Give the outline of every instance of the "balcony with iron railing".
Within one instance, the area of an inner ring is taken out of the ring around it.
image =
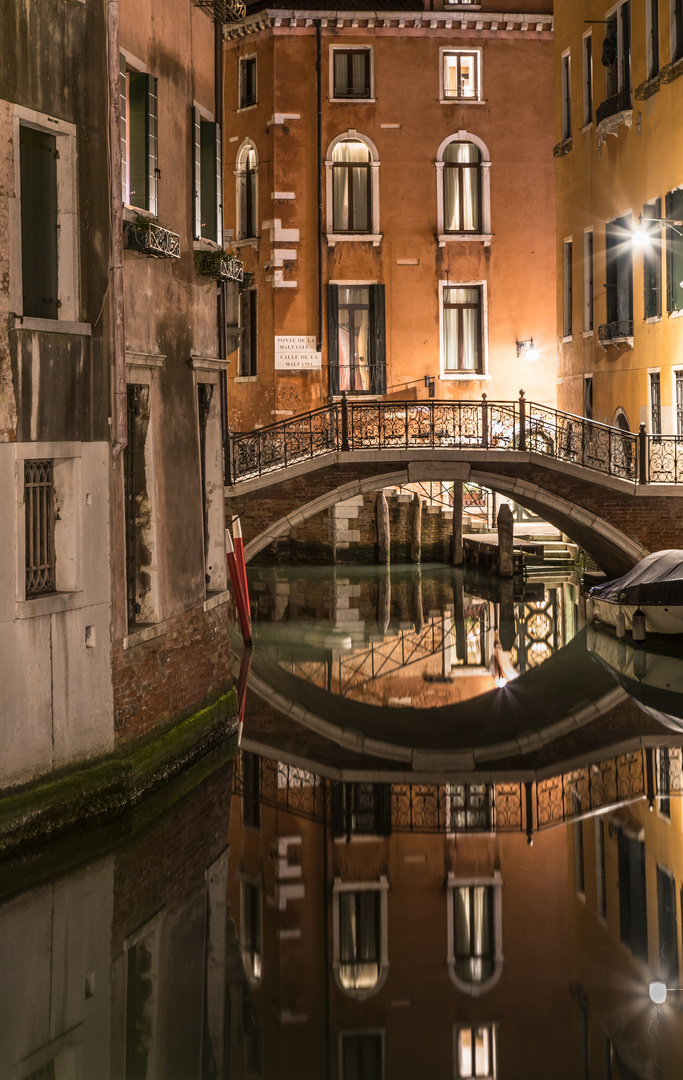
[[[601,344],[614,344],[629,343],[632,347],[633,341],[634,325],[632,320],[625,320],[621,319],[608,323],[599,325],[598,330],[598,339]]]
[[[631,90],[622,90],[606,99],[599,106],[596,113],[596,121],[599,126],[603,121],[622,113],[630,111],[632,108]]]
[[[135,221],[124,223],[124,238],[126,247],[151,257],[158,258],[180,258],[181,251],[179,235],[146,218],[142,218]]]
[[[244,282],[245,275],[243,263],[232,254],[221,249],[196,251],[194,257],[196,270],[199,275],[206,276],[218,281],[234,281],[240,283]]]

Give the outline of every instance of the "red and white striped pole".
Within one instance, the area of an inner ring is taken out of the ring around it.
[[[237,744],[239,748],[241,742],[243,727],[246,704],[248,678],[251,662],[252,653],[250,649],[244,648],[242,653],[237,685],[238,705],[238,733]]]
[[[252,642],[247,603],[242,591],[242,578],[241,571],[238,565],[230,529],[226,527],[226,556],[233,594],[237,610],[243,640],[245,645],[250,646]]]
[[[233,530],[236,564],[240,572],[243,596],[245,603],[245,608],[248,619],[250,616],[250,609],[248,585],[244,549],[244,544],[239,516],[233,519]]]

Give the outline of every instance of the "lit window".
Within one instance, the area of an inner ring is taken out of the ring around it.
[[[478,1024],[469,1026],[455,1027],[455,1073],[458,1078],[495,1078],[495,1027],[491,1024],[482,1025]]]
[[[624,337],[631,336],[633,332],[633,287],[632,256],[633,246],[631,240],[633,232],[632,214],[628,214],[606,223],[606,283],[605,287],[607,318],[607,322],[612,328],[612,337]]]
[[[239,107],[243,109],[257,104],[256,61],[256,56],[240,58],[239,65]]]
[[[454,832],[467,831],[489,831],[493,824],[493,808],[494,788],[493,784],[454,784],[448,786],[449,812],[449,829]]]
[[[478,234],[482,232],[481,219],[481,154],[479,148],[470,142],[452,141],[446,148],[443,155],[444,167],[443,171],[444,183],[444,231],[449,232],[469,232]]]
[[[335,978],[340,989],[352,996],[362,999],[376,993],[384,983],[388,972],[387,902],[388,884],[387,877],[380,877],[379,881],[366,884],[356,883],[347,884],[337,878],[334,883],[333,900],[333,967]]]
[[[444,286],[442,290],[443,330],[442,349],[444,373],[467,372],[480,373],[483,369],[482,330],[482,285],[469,285],[467,286]]]
[[[479,50],[466,51],[462,50],[449,51],[442,51],[443,72],[442,101],[454,100],[462,102],[481,100],[481,81],[480,77],[481,55]]]
[[[334,48],[332,52],[333,62],[333,98],[366,99],[372,97],[371,76],[371,50],[367,48],[342,49]]]
[[[257,235],[257,183],[258,161],[256,150],[253,144],[247,142],[242,148],[237,158],[237,211],[238,239],[254,239]]]
[[[333,232],[365,233],[371,231],[371,156],[368,146],[359,140],[347,139],[337,144],[333,151]]]
[[[652,222],[647,226],[650,242],[642,249],[643,255],[644,287],[644,315],[646,319],[659,317],[662,313],[661,268],[661,232],[658,222]],[[657,199],[652,203],[643,207],[643,222],[653,218],[659,219],[661,215],[661,200]]]
[[[328,290],[328,302],[329,344],[328,348],[330,392],[334,396],[345,390],[354,394],[382,394],[386,388],[386,364],[384,286],[343,286],[329,285]]]
[[[449,873],[447,898],[448,920],[448,951],[447,962],[452,980],[460,990],[474,996],[484,993],[495,985],[502,973],[502,901],[501,896],[502,882],[499,874],[495,873],[491,878],[459,880]]]
[[[241,893],[242,903],[242,915],[240,931],[242,955],[246,973],[250,980],[259,981],[262,975],[262,892],[260,883],[243,881]]]

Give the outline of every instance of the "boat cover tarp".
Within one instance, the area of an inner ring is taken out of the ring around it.
[[[591,598],[615,604],[636,605],[672,605],[683,604],[683,549],[669,549],[651,554],[639,562],[631,571],[619,578],[593,587],[588,594]]]

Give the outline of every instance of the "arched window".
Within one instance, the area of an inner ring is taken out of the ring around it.
[[[257,187],[258,160],[256,150],[253,144],[247,140],[243,145],[238,155],[236,171],[237,191],[237,239],[247,239],[256,238],[258,234]]]
[[[448,889],[448,965],[452,980],[458,988],[475,996],[491,988],[498,980],[502,971],[502,917],[500,876],[496,874],[493,878],[480,878],[469,880],[458,880],[449,874]]]
[[[444,155],[443,181],[444,185],[444,227],[446,232],[459,233],[481,233],[481,152],[472,142],[452,142],[446,148]]]
[[[371,155],[369,149],[365,143],[357,139],[346,139],[335,146],[333,153],[333,232],[367,233],[371,231],[372,214]]]
[[[374,246],[378,246],[382,238],[379,232],[379,160],[376,148],[371,140],[350,128],[335,138],[329,146],[325,163],[326,175],[327,239],[330,246],[343,241],[370,241]]]
[[[334,975],[339,988],[357,999],[363,999],[377,992],[385,981],[388,971],[387,904],[388,881],[385,876],[371,883],[347,883],[335,878],[333,898]]]
[[[491,243],[490,192],[489,171],[491,163],[488,151],[482,140],[466,131],[461,131],[444,140],[438,150],[435,164],[437,175],[437,225],[439,246],[444,246],[448,241],[478,240],[487,245]]]

